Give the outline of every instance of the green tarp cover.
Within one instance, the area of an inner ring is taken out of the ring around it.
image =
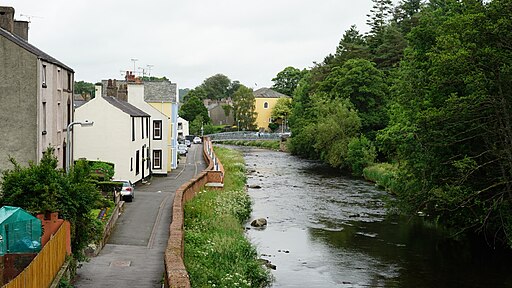
[[[36,253],[40,251],[41,247],[41,242],[42,228],[40,220],[18,207],[6,206],[0,207],[0,255],[18,253]]]

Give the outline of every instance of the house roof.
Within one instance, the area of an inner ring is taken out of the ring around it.
[[[269,88],[261,88],[253,92],[255,98],[281,98],[285,97],[289,98],[290,97],[286,95],[273,90]]]
[[[0,35],[4,37],[17,45],[38,57],[40,59],[50,63],[54,64],[72,72],[74,72],[72,69],[58,60],[47,54],[31,44],[22,38],[5,30],[0,27]]]
[[[155,81],[151,82],[147,81],[144,84],[144,100],[147,102],[176,102],[177,88],[176,83],[172,83],[169,81]]]
[[[114,97],[108,96],[107,97],[103,97],[106,101],[115,107],[121,110],[127,114],[134,117],[150,117],[150,115],[137,108],[129,103],[125,101],[120,100]]]

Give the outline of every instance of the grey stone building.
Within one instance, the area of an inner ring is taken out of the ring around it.
[[[21,165],[26,165],[30,162],[37,163],[41,158],[48,146],[54,147],[60,168],[65,168],[66,158],[66,126],[73,121],[73,94],[74,70],[32,45],[28,41],[28,22],[14,20],[14,8],[0,6],[0,105],[1,109],[0,118],[0,170],[13,168],[7,159],[8,155],[13,156]]]

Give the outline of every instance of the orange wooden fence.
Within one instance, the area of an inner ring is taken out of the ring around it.
[[[39,288],[41,287],[48,288],[64,263],[66,256],[66,225],[62,225],[57,232],[46,244],[38,254],[26,268],[15,278],[2,287],[4,288]]]

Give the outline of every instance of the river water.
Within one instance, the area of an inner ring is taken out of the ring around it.
[[[253,202],[253,218],[267,218],[268,226],[261,230],[253,228],[247,230],[247,235],[256,247],[261,258],[268,260],[278,268],[272,271],[274,280],[271,287],[512,287],[512,256],[511,252],[491,250],[487,245],[467,241],[463,243],[448,239],[439,229],[423,224],[420,219],[405,219],[387,216],[383,199],[389,195],[368,182],[339,175],[340,172],[317,162],[303,160],[287,154],[254,148],[238,148],[243,152],[248,171],[248,185],[261,185],[261,189],[248,189]]]

